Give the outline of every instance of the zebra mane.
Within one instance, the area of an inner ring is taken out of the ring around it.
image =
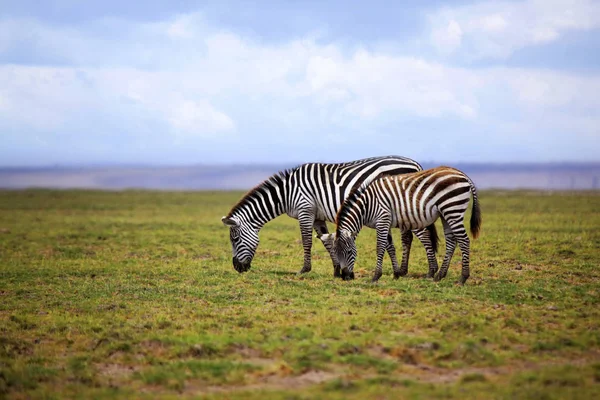
[[[234,213],[244,207],[254,199],[256,199],[260,193],[264,190],[268,190],[269,187],[275,186],[284,181],[289,177],[291,173],[299,167],[295,167],[280,171],[274,174],[248,191],[231,209],[227,216],[228,218],[232,217]]]
[[[366,190],[370,184],[385,174],[379,174],[376,178],[369,182],[365,182],[358,186],[354,188],[346,198],[342,204],[340,208],[336,217],[336,224],[337,226],[336,231],[336,235],[339,234],[341,220],[345,218],[349,215],[349,209],[356,204],[357,204],[358,200]]]

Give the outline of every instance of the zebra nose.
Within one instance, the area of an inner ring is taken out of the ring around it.
[[[351,280],[355,279],[355,276],[353,271],[349,271],[347,268],[343,268],[341,272],[341,276],[342,280]]]
[[[250,269],[251,265],[250,263],[241,263],[237,257],[234,257],[233,260],[233,264],[234,268],[238,273],[242,273],[247,271]]]
[[[239,273],[242,273],[243,271],[242,265],[241,264],[237,258],[238,257],[234,257],[233,260],[233,266],[235,270]]]

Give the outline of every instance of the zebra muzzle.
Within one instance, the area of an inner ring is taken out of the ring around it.
[[[342,269],[341,274],[341,278],[344,280],[352,280],[356,277],[355,276],[353,271],[348,271],[348,269]]]
[[[241,262],[236,258],[234,256],[233,261],[233,265],[235,270],[239,273],[247,272],[251,267],[251,264],[249,263],[243,263]]]

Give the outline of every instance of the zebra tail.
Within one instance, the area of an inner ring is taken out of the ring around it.
[[[479,235],[482,222],[482,218],[481,213],[480,206],[478,201],[477,192],[474,184],[471,181],[471,191],[473,196],[473,200],[472,211],[470,221],[470,228],[472,235],[475,240]]]
[[[437,253],[438,252],[439,238],[436,228],[435,223],[432,223],[432,224],[426,227],[426,228],[430,235],[431,244],[435,253]]]

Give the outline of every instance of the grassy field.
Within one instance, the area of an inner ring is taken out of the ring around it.
[[[319,242],[313,250],[313,272],[302,277],[295,274],[303,265],[298,222],[283,216],[265,226],[251,272],[240,275],[233,270],[227,229],[219,222],[242,193],[39,191],[0,192],[0,398],[183,398],[192,397],[258,399],[267,397],[291,399],[318,398],[348,399],[383,398],[600,398],[600,193],[481,192],[483,227],[480,239],[473,242],[471,276],[463,288],[453,284],[461,271],[456,253],[448,277],[438,284],[424,278],[428,266],[420,242],[414,241],[408,277],[393,281],[389,258],[384,262],[384,275],[377,285],[369,283],[375,263],[375,231],[366,229],[360,234],[356,281],[333,280],[330,259]],[[393,232],[398,246],[400,233]]]

